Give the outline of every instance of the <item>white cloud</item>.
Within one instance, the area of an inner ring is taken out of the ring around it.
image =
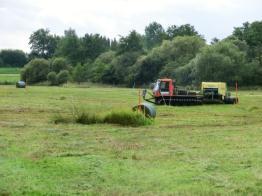
[[[49,28],[52,33],[62,35],[64,30],[70,27],[76,29],[77,33],[82,36],[85,33],[99,33],[113,38],[119,35],[126,35],[130,30],[135,29],[142,33],[146,25],[153,21],[157,21],[165,27],[174,24],[180,25],[185,23],[189,23],[195,26],[197,30],[209,40],[214,37],[222,38],[228,35],[232,32],[234,26],[238,26],[246,21],[261,20],[261,13],[262,3],[258,0],[251,0],[249,1],[241,0],[147,0],[53,0],[0,0],[0,35],[0,48],[18,48],[29,51],[28,40],[31,33],[39,28]]]

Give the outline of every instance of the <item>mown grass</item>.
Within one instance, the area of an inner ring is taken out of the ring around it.
[[[114,111],[131,109],[138,101],[136,89],[113,88],[43,87],[29,87],[25,89],[16,89],[10,86],[0,86],[0,195],[61,195],[82,194],[133,195],[137,194],[148,195],[166,195],[170,194],[191,195],[262,195],[262,105],[262,91],[239,91],[240,103],[236,105],[211,105],[180,107],[157,106],[157,116],[153,125],[138,127],[133,127],[110,124],[102,124],[98,123],[86,125],[71,123],[62,123],[54,124],[50,119],[56,114],[62,114],[69,117],[72,113],[71,105],[80,106],[85,112],[106,114]]]

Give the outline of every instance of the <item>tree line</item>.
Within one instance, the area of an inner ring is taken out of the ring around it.
[[[121,36],[119,40],[114,39],[112,40],[99,34],[86,34],[80,38],[72,28],[65,31],[63,36],[58,36],[50,33],[49,29],[40,29],[32,33],[29,39],[29,43],[31,48],[31,53],[27,55],[28,62],[24,67],[21,73],[22,78],[31,84],[48,80],[51,85],[56,85],[61,84],[69,80],[77,82],[95,82],[118,85],[133,86],[148,84],[159,78],[167,77],[176,79],[177,83],[181,85],[194,85],[198,84],[202,81],[224,81],[231,85],[237,81],[242,85],[262,85],[262,21],[257,21],[250,23],[246,22],[240,27],[235,27],[231,35],[222,40],[215,38],[208,45],[201,34],[195,30],[194,26],[187,24],[179,26],[173,25],[165,29],[161,24],[154,22],[145,27],[144,33],[140,34],[134,30],[130,32],[127,36]],[[2,53],[7,51],[2,50],[0,54],[0,63],[1,65]]]

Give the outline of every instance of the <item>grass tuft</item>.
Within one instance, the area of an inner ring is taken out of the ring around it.
[[[85,111],[80,111],[76,109],[74,109],[74,111],[71,116],[67,117],[64,116],[60,114],[58,114],[53,117],[53,121],[55,124],[62,123],[69,123],[90,124],[106,123],[111,124],[118,124],[124,126],[134,126],[132,127],[150,125],[153,123],[153,120],[145,117],[143,114],[135,112],[121,111],[116,112],[116,111],[107,114],[103,116],[95,113],[89,113]]]
[[[92,114],[85,112],[81,112],[80,114],[76,114],[75,117],[74,121],[77,123],[82,124],[92,124],[101,123],[103,122],[103,118],[99,116],[96,114]]]
[[[134,112],[119,111],[121,112],[112,112],[105,116],[104,121],[105,123],[118,124],[125,126],[143,126],[152,124],[152,119],[150,119],[146,118],[143,114]]]

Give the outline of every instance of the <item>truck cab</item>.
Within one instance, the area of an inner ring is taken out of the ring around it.
[[[154,86],[153,90],[153,94],[155,97],[168,96],[172,96],[175,88],[174,85],[174,83],[172,79],[158,79]]]

